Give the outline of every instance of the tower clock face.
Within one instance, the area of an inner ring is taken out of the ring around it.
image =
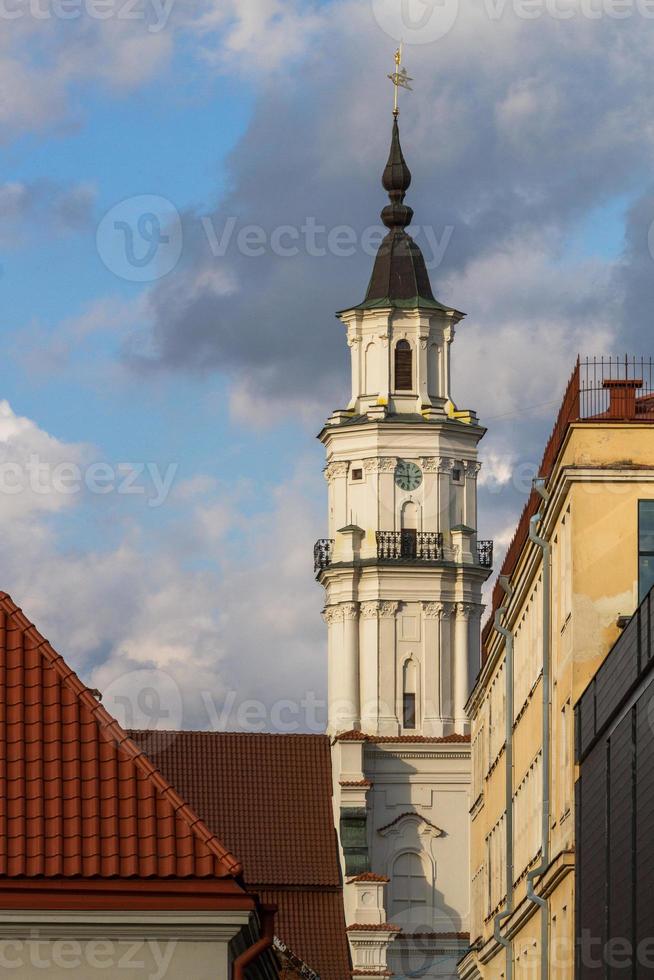
[[[399,460],[395,469],[395,481],[398,487],[405,491],[414,491],[422,484],[422,471],[416,463]]]

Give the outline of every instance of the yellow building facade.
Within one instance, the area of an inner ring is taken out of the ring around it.
[[[654,418],[648,384],[631,365],[590,370],[578,362],[542,463],[541,472],[510,548],[494,593],[491,619],[484,630],[484,663],[466,707],[471,720],[473,783],[471,816],[471,951],[458,966],[461,980],[507,978],[561,980],[575,976],[575,817],[574,706],[619,634],[619,617],[631,614],[652,584],[654,504]]]

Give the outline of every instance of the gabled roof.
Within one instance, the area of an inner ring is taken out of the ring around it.
[[[136,742],[146,747],[148,754],[225,844],[241,856],[246,887],[256,890],[263,902],[277,904],[276,930],[279,938],[323,980],[346,980],[351,971],[345,927],[341,874],[332,804],[332,781],[330,741],[325,735],[288,735],[205,732],[159,732],[144,731],[131,733]],[[242,801],[238,808],[229,804],[234,797]]]
[[[256,734],[188,731],[175,732],[137,731],[131,734],[207,824],[242,859],[244,879],[250,884],[331,886],[340,887],[341,880],[331,802],[332,788],[330,745],[326,736]],[[232,804],[235,798],[241,800],[238,808]]]
[[[92,879],[97,892],[99,879],[224,879],[239,875],[242,866],[192,810],[7,595],[0,592],[0,892],[22,880],[35,883],[37,879]]]

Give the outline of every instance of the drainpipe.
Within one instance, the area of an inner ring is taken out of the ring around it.
[[[233,965],[233,980],[245,980],[245,970],[265,952],[272,947],[274,939],[274,923],[277,906],[271,905],[261,905],[261,938],[238,956]]]
[[[513,892],[514,870],[513,847],[513,734],[514,640],[512,631],[501,625],[500,620],[506,613],[513,592],[507,576],[502,575],[498,578],[506,597],[502,605],[495,611],[494,628],[503,636],[505,643],[505,725],[505,799],[506,821],[506,874],[507,888],[505,909],[494,917],[494,936],[497,942],[506,949],[506,980],[513,980],[513,956],[511,940],[501,934],[502,921],[511,917],[513,910]]]
[[[549,980],[549,910],[547,900],[536,894],[533,881],[545,873],[549,865],[550,783],[551,760],[550,755],[550,660],[551,656],[550,617],[551,598],[550,593],[550,543],[536,533],[536,526],[542,521],[542,516],[539,512],[530,519],[529,538],[542,552],[543,583],[543,661],[542,684],[542,857],[539,865],[530,871],[527,877],[527,898],[541,909],[541,980]],[[534,483],[534,488],[546,503],[549,497],[544,480],[538,478]]]

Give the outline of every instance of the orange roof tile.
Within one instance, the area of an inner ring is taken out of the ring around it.
[[[242,867],[193,811],[5,593],[0,593],[0,888],[2,879],[152,879],[227,878],[239,874]]]
[[[332,805],[331,749],[328,737],[319,735],[136,731],[131,734],[217,835],[242,858],[246,886],[260,895],[262,901],[277,905],[276,935],[323,980],[345,980],[351,969],[346,934],[340,866]],[[236,808],[229,801],[238,798],[242,804]]]

